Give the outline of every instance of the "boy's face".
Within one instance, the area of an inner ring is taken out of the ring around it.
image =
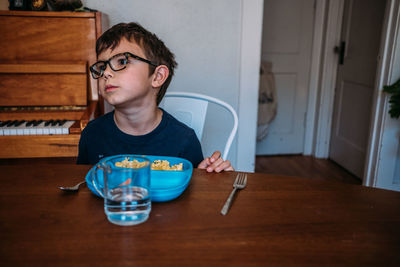
[[[153,75],[149,75],[149,65],[146,63],[129,57],[129,63],[127,64],[125,69],[118,71],[113,71],[108,64],[104,72],[104,76],[99,79],[99,89],[100,93],[107,102],[116,108],[131,107],[129,108],[148,106],[156,103],[156,97],[158,90],[155,90],[152,86]],[[142,58],[146,58],[142,49],[133,41],[129,41],[124,38],[114,50],[108,49],[98,55],[98,60],[107,60],[113,56],[120,53],[129,52]]]

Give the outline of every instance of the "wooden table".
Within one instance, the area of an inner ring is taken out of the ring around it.
[[[71,164],[28,165],[0,166],[0,266],[144,266],[228,266],[303,265],[400,266],[400,193],[326,181],[256,173],[248,175],[248,186],[238,194],[228,216],[221,216],[220,211],[231,190],[236,173],[232,172],[217,174],[195,169],[188,189],[177,199],[164,203],[154,203],[148,221],[140,225],[125,227],[113,225],[107,221],[103,208],[103,200],[93,194],[84,186],[75,194],[62,193],[56,186],[74,184],[83,178],[91,166],[79,166]]]

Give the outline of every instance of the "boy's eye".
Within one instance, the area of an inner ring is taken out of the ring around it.
[[[128,59],[125,57],[120,57],[122,58],[117,58],[115,61],[115,65],[118,66],[124,66],[128,64]]]
[[[105,64],[103,64],[99,66],[99,70],[102,71],[104,71],[107,67],[107,65]]]
[[[125,58],[123,59],[119,59],[119,63],[120,65],[124,65],[127,64],[127,59]]]
[[[92,68],[90,69],[98,75],[103,72],[106,68],[106,64],[102,63],[98,63],[92,67]]]

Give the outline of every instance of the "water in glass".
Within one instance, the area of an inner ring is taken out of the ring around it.
[[[119,187],[114,189],[110,190],[109,195],[105,200],[105,212],[109,221],[115,224],[122,225],[133,225],[141,223],[147,220],[149,216],[151,209],[151,201],[148,190],[146,188],[138,187]]]

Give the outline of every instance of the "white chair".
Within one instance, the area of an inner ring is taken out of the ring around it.
[[[238,119],[236,111],[227,103],[216,98],[201,94],[186,92],[167,92],[165,95],[163,100],[160,104],[160,106],[180,121],[192,128],[195,132],[199,140],[201,141],[209,101],[210,102],[218,105],[229,111],[233,118],[233,126],[225,145],[224,151],[222,156],[224,160],[226,160],[232,143],[237,131],[238,125]]]

